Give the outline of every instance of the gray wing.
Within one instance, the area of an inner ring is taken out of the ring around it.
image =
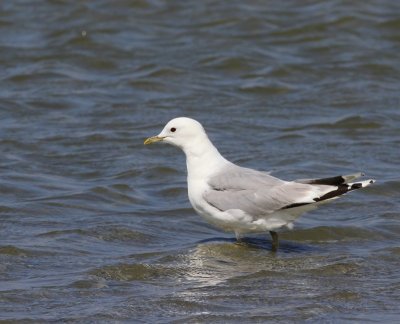
[[[226,211],[230,209],[240,209],[248,214],[256,217],[265,215],[281,209],[298,206],[314,202],[313,197],[318,196],[318,187],[300,183],[283,181],[266,173],[233,165],[210,178],[208,182],[211,188],[204,194],[204,198],[209,204],[222,211]]]

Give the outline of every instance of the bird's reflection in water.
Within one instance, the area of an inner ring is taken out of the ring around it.
[[[183,258],[187,266],[184,278],[191,282],[197,282],[196,287],[215,286],[229,280],[262,272],[270,272],[275,275],[286,275],[289,269],[294,266],[297,268],[309,258],[304,255],[308,250],[306,246],[284,243],[279,253],[270,252],[271,244],[269,240],[257,238],[244,238],[240,243],[236,243],[236,239],[232,238],[213,238],[198,242],[196,246],[185,254]]]

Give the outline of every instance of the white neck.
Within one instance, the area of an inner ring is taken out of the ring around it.
[[[186,156],[186,161],[188,173],[188,177],[197,178],[206,178],[230,162],[225,159],[219,152],[211,142],[205,134],[205,137],[200,138],[196,141],[192,142],[187,146],[183,148],[183,150]]]

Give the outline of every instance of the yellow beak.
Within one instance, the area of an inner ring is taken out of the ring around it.
[[[155,136],[147,138],[144,142],[144,145],[146,145],[161,141],[165,138],[164,137]]]

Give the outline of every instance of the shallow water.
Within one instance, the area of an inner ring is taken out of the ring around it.
[[[400,3],[393,1],[326,1],[321,3],[310,1],[118,1],[75,2],[59,0],[30,2],[19,0],[0,3],[0,63],[2,68],[0,94],[0,194],[0,320],[35,322],[55,321],[76,322],[130,321],[143,322],[255,322],[322,321],[395,322],[400,315],[400,231],[399,208],[400,117],[399,102]],[[235,244],[234,234],[221,232],[204,222],[191,208],[187,199],[184,155],[176,149],[162,145],[143,147],[143,138],[157,134],[169,119],[183,114],[200,120],[223,155],[240,165],[265,170],[285,179],[323,177],[362,171],[378,182],[369,188],[352,193],[301,218],[293,230],[282,233],[281,248],[277,254],[270,253],[270,237],[265,234],[247,236],[243,244]]]

